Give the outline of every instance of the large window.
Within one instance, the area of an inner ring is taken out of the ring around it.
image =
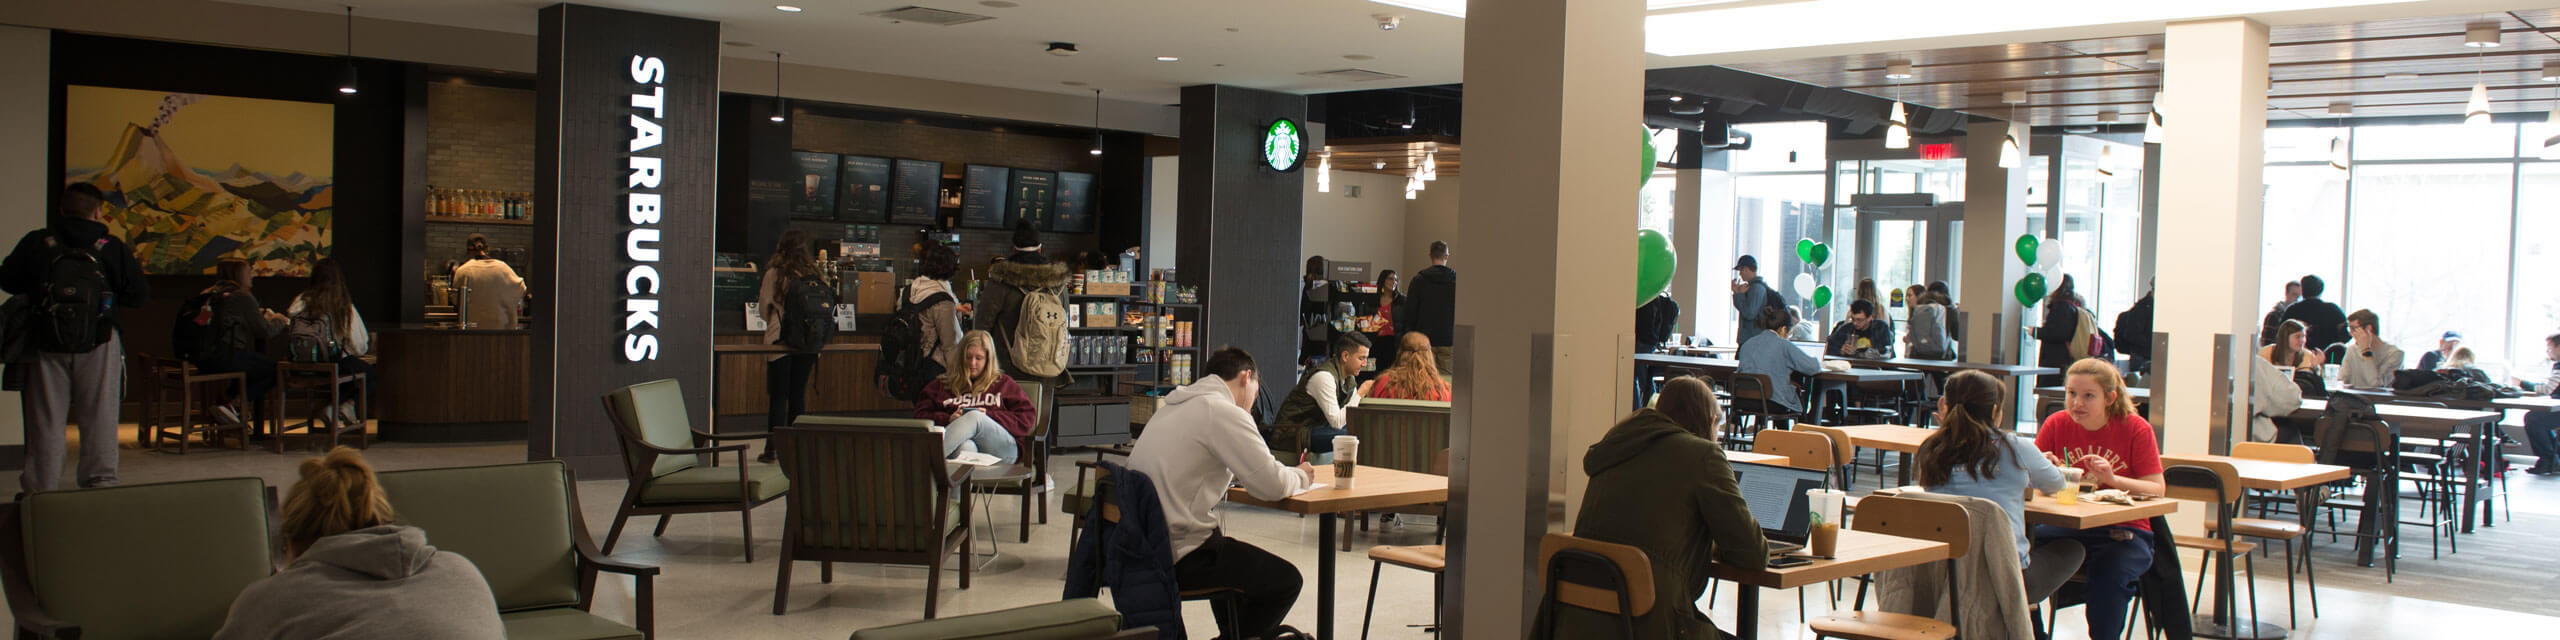
[[[2560,330],[2560,214],[2560,172],[2560,163],[2526,163],[2521,168],[2517,202],[2519,207],[2513,240],[2513,290],[2509,345],[2505,356],[2509,374],[2539,381],[2551,369],[2544,350],[2546,337]],[[2499,356],[2473,348],[2484,359]]]
[[[2303,275],[2320,274],[2325,279],[2333,279],[2343,271],[2348,173],[2315,159],[2316,165],[2272,165],[2265,168],[2260,309],[2271,309],[2282,297],[2285,282],[2296,281]]]
[[[2464,332],[2466,344],[2479,353],[2502,354],[2506,339],[2500,309],[2506,301],[2513,163],[2460,163],[2456,164],[2375,164],[2359,167],[2351,188],[2349,259],[2343,296],[2336,299],[2347,309],[2370,308],[2382,317],[2382,338],[2396,345],[2422,349],[2447,329]]]
[[[1738,254],[1754,256],[1767,283],[1801,310],[1806,302],[1790,285],[1797,274],[1804,273],[1804,265],[1795,257],[1794,246],[1799,239],[1823,240],[1828,125],[1819,121],[1750,124],[1743,127],[1753,139],[1752,149],[1733,152],[1735,245]],[[1835,288],[1835,298],[1846,299],[1848,292]],[[1836,257],[1842,249],[1834,247]],[[1835,257],[1834,265],[1843,263]]]

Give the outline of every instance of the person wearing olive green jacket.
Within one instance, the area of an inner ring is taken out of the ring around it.
[[[1715,439],[1720,417],[1712,390],[1700,379],[1683,376],[1667,383],[1653,408],[1639,410],[1619,422],[1584,456],[1584,471],[1591,477],[1576,523],[1575,536],[1640,548],[1650,561],[1656,595],[1654,608],[1635,622],[1638,638],[1710,639],[1725,637],[1694,605],[1709,584],[1709,567],[1718,562],[1744,571],[1765,568],[1766,543],[1737,486],[1735,476]],[[1556,631],[1546,636],[1543,616],[1534,637],[1577,638],[1618,634],[1615,617],[1560,604],[1555,609]]]

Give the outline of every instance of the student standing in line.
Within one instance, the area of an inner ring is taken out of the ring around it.
[[[283,507],[281,529],[286,542],[286,568],[247,587],[234,599],[223,626],[212,636],[217,640],[292,640],[342,638],[488,639],[505,635],[492,590],[477,567],[464,556],[429,545],[424,530],[399,523],[369,463],[354,450],[338,446],[322,457],[304,459],[299,477]]]
[[[1381,362],[1394,363],[1400,362],[1401,341],[1397,339],[1398,329],[1396,322],[1401,313],[1400,308],[1407,304],[1407,297],[1398,289],[1402,281],[1395,270],[1382,270],[1377,277],[1379,292],[1374,323],[1367,333],[1375,350],[1375,358]],[[1425,352],[1429,351],[1426,343]]]
[[[2161,495],[2165,494],[2164,470],[2151,424],[2135,413],[2120,376],[2112,364],[2092,357],[2071,364],[2067,370],[2065,411],[2050,415],[2040,426],[2035,443],[2053,465],[2083,469],[2083,483],[2140,494]],[[2038,524],[2031,533],[2038,546],[2063,541],[2076,542],[2086,550],[2081,569],[2087,575],[2086,612],[2092,638],[2120,638],[2139,576],[2150,568],[2154,556],[2153,532],[2148,521],[2137,520],[2094,529],[2076,530]]]
[[[1709,582],[1708,569],[1712,564],[1749,572],[1764,569],[1768,556],[1761,528],[1740,493],[1736,477],[1717,442],[1721,417],[1712,388],[1696,377],[1682,376],[1668,381],[1654,407],[1636,411],[1615,425],[1583,455],[1582,468],[1590,480],[1575,524],[1575,537],[1632,546],[1646,552],[1658,604],[1648,614],[1635,618],[1635,638],[1710,639],[1726,637],[1696,607]],[[1552,611],[1558,638],[1615,637],[1620,628],[1615,617],[1575,607],[1558,606]],[[1532,629],[1545,630],[1543,621]]]
[[[1063,298],[1069,277],[1065,266],[1054,263],[1042,253],[1042,241],[1039,232],[1026,220],[1016,225],[1011,238],[1013,251],[989,269],[971,327],[989,331],[998,348],[997,361],[1006,374],[1028,379],[1047,379],[1051,377],[1030,375],[1023,371],[1025,354],[1014,353],[1026,299],[1032,291],[1052,292]],[[1048,336],[1044,344],[1063,344],[1063,336]],[[1053,363],[1056,359],[1055,354],[1044,354]]]
[[[2301,320],[2308,329],[2308,346],[2312,349],[2325,352],[2331,345],[2343,343],[2350,339],[2343,310],[2337,305],[2321,298],[2325,291],[2325,282],[2316,275],[2306,275],[2299,282],[2302,298],[2287,308],[2282,317],[2289,320]]]
[[[1299,326],[1301,335],[1300,360],[1302,364],[1311,364],[1323,358],[1325,349],[1335,332],[1332,321],[1333,309],[1333,292],[1328,273],[1330,263],[1321,255],[1308,258],[1302,279]]]
[[[949,369],[944,376],[928,383],[919,395],[913,416],[943,425],[943,450],[946,458],[965,452],[981,452],[998,458],[1000,464],[1011,464],[1019,460],[1019,438],[1029,435],[1036,421],[1037,411],[1022,388],[993,362],[995,349],[990,333],[974,329],[960,340],[958,365]]]
[[[1400,330],[1419,331],[1429,336],[1438,367],[1444,371],[1454,370],[1452,345],[1455,312],[1456,274],[1448,265],[1452,255],[1450,246],[1446,242],[1436,241],[1429,246],[1428,256],[1432,265],[1416,273],[1408,291],[1408,310],[1399,324]]]
[[[2351,337],[2340,375],[2345,386],[2357,388],[2387,388],[2391,386],[2395,373],[2404,367],[2405,355],[2399,348],[2381,340],[2378,335],[2378,315],[2368,309],[2361,309],[2346,318]]]
[[[1986,373],[1967,370],[1949,376],[1937,401],[1938,429],[1923,442],[1916,456],[1918,483],[1928,492],[1976,497],[1998,503],[2009,516],[2025,579],[2028,602],[2042,601],[2080,569],[2083,551],[2077,543],[2065,541],[2036,548],[2033,554],[2024,521],[2024,499],[2028,489],[2050,494],[2065,488],[2066,476],[2031,443],[2013,433],[2003,413],[2004,385]]]
[[[1127,468],[1153,479],[1171,542],[1175,581],[1182,589],[1233,588],[1240,590],[1239,620],[1217,615],[1221,638],[1269,638],[1293,636],[1298,632],[1281,625],[1298,596],[1304,580],[1293,562],[1222,533],[1215,510],[1232,486],[1240,485],[1254,498],[1277,501],[1308,490],[1315,470],[1307,463],[1288,468],[1272,457],[1249,410],[1261,389],[1252,355],[1240,349],[1224,346],[1208,356],[1196,381],[1169,394],[1128,456]]]
[[[120,318],[123,309],[140,308],[149,297],[149,285],[133,252],[104,225],[104,193],[94,185],[77,182],[62,189],[46,227],[28,232],[0,264],[0,289],[15,296],[10,303],[30,305],[24,312],[73,319],[64,323],[39,322],[33,336],[37,353],[9,367],[27,369],[21,398],[26,459],[20,490],[29,494],[57,489],[67,445],[64,427],[77,421],[83,444],[75,484],[83,488],[118,485],[118,414],[125,382],[125,359]],[[68,290],[70,296],[47,295]]]
[[[792,228],[783,233],[762,274],[758,299],[758,311],[767,325],[763,337],[764,344],[781,344],[785,325],[785,313],[791,288],[796,283],[819,274],[806,232]],[[815,353],[793,353],[786,351],[769,356],[765,378],[768,401],[767,426],[773,428],[792,425],[805,412],[807,389],[819,356]],[[758,457],[759,461],[770,462],[774,460],[769,440]]]
[[[950,298],[928,306],[919,311],[924,324],[930,331],[921,352],[948,371],[956,368],[955,357],[961,337],[957,301],[958,293],[952,290],[950,281],[958,272],[957,253],[948,246],[928,241],[919,252],[919,275],[907,282],[907,304],[921,304],[938,293],[950,294]]]

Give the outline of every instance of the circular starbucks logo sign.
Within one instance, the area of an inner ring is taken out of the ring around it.
[[[1303,154],[1303,134],[1298,124],[1288,119],[1277,119],[1269,125],[1263,137],[1262,150],[1262,160],[1266,166],[1276,171],[1292,171],[1298,168]]]

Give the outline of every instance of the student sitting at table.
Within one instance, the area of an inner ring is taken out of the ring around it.
[[[2307,349],[2307,328],[2300,320],[2285,320],[2278,325],[2277,332],[2271,343],[2258,350],[2259,357],[2279,367],[2290,368],[2300,371],[2307,370],[2317,373],[2321,368],[2321,358],[2318,353]]]
[[[1758,374],[1767,376],[1772,384],[1768,392],[1772,400],[1792,413],[1801,414],[1805,412],[1802,392],[1792,383],[1792,375],[1815,375],[1822,371],[1821,362],[1790,341],[1792,330],[1788,325],[1788,313],[1777,308],[1763,308],[1759,318],[1760,326],[1768,330],[1751,336],[1737,350],[1736,374]]]
[[[2454,352],[2461,347],[2463,336],[2457,331],[2448,330],[2441,335],[2438,349],[2421,354],[2417,369],[2424,370],[2436,370],[2453,356]]]
[[[2403,368],[2405,357],[2400,349],[2381,340],[2378,335],[2378,315],[2368,309],[2361,309],[2347,316],[2347,323],[2351,338],[2340,374],[2341,381],[2350,388],[2387,388],[2392,385],[2395,372]]]
[[[996,457],[1000,464],[1014,464],[1019,456],[1018,438],[1029,434],[1036,421],[1037,410],[1021,387],[994,362],[996,349],[990,333],[975,329],[962,337],[959,348],[958,365],[926,386],[918,396],[913,416],[943,425],[943,450],[946,458],[965,452],[980,452]]]
[[[2025,579],[2027,602],[2042,601],[2080,568],[2083,551],[2077,543],[2062,541],[2036,548],[2032,555],[2024,524],[2026,491],[2031,488],[2048,494],[2060,491],[2066,485],[2065,475],[2027,441],[2013,433],[2002,413],[2005,391],[2000,381],[1983,372],[1967,370],[1950,375],[1938,400],[1937,421],[1941,426],[1922,443],[1916,455],[1918,483],[1928,492],[1978,497],[1999,504],[2008,515]]]
[[[1738,489],[1737,479],[1717,443],[1721,415],[1711,386],[1696,377],[1684,376],[1667,381],[1653,407],[1636,411],[1611,428],[1583,457],[1583,469],[1590,478],[1575,525],[1576,537],[1638,547],[1649,560],[1658,605],[1634,621],[1637,638],[1715,639],[1725,637],[1695,606],[1709,584],[1709,566],[1717,564],[1748,572],[1766,568],[1768,546]],[[1612,637],[1619,631],[1615,617],[1573,607],[1556,607],[1557,638]]]
[[[2436,364],[2435,369],[2450,375],[2457,375],[2486,383],[2492,380],[2486,373],[2477,366],[2475,353],[2468,347],[2456,347],[2448,358]]]
[[[1238,609],[1242,630],[1227,615],[1216,616],[1221,638],[1269,638],[1295,636],[1296,632],[1281,625],[1302,587],[1302,576],[1292,562],[1221,532],[1215,508],[1224,500],[1229,486],[1239,485],[1259,500],[1280,500],[1309,490],[1314,469],[1304,462],[1289,468],[1273,458],[1248,411],[1261,391],[1253,357],[1241,349],[1226,346],[1210,354],[1197,381],[1169,393],[1128,456],[1127,467],[1154,480],[1171,541],[1176,585],[1183,589],[1230,587],[1243,591]]]
[[[1894,346],[1891,323],[1878,318],[1879,309],[1871,300],[1859,299],[1851,303],[1848,319],[1836,326],[1826,340],[1826,355],[1850,358],[1875,359],[1890,359],[1894,357]]]
[[[2065,375],[2066,409],[2049,417],[2041,424],[2035,443],[2054,465],[2083,469],[2083,483],[2140,494],[2161,495],[2166,491],[2162,466],[2152,426],[2135,412],[2119,373],[2111,363],[2093,358],[2072,363]],[[2088,579],[2084,594],[2091,638],[2121,638],[2137,580],[2153,561],[2153,532],[2148,521],[2137,520],[2095,529],[2075,530],[2038,524],[2031,534],[2039,545],[2062,541],[2075,541],[2086,550],[2082,568]]]
[[[1450,382],[1441,376],[1430,348],[1428,336],[1418,331],[1408,331],[1400,335],[1397,360],[1390,369],[1381,373],[1368,384],[1369,398],[1449,402],[1452,398]]]
[[[1369,344],[1365,336],[1355,332],[1340,332],[1328,342],[1330,358],[1307,368],[1293,389],[1281,401],[1274,434],[1289,434],[1292,427],[1305,433],[1304,450],[1319,464],[1330,464],[1334,436],[1346,435],[1347,409],[1358,406],[1360,399],[1366,395],[1370,383],[1357,382],[1357,375],[1368,367]],[[1297,448],[1295,442],[1274,442],[1273,450],[1292,450]]]
[[[2527,472],[2535,475],[2549,475],[2560,474],[2560,430],[2560,411],[2534,411],[2526,413],[2524,420],[2529,444],[2537,462]],[[2527,390],[2541,393],[2553,398],[2560,398],[2560,332],[2546,337],[2546,358],[2552,361],[2549,377],[2538,385],[2528,381],[2518,380],[2520,386]]]

